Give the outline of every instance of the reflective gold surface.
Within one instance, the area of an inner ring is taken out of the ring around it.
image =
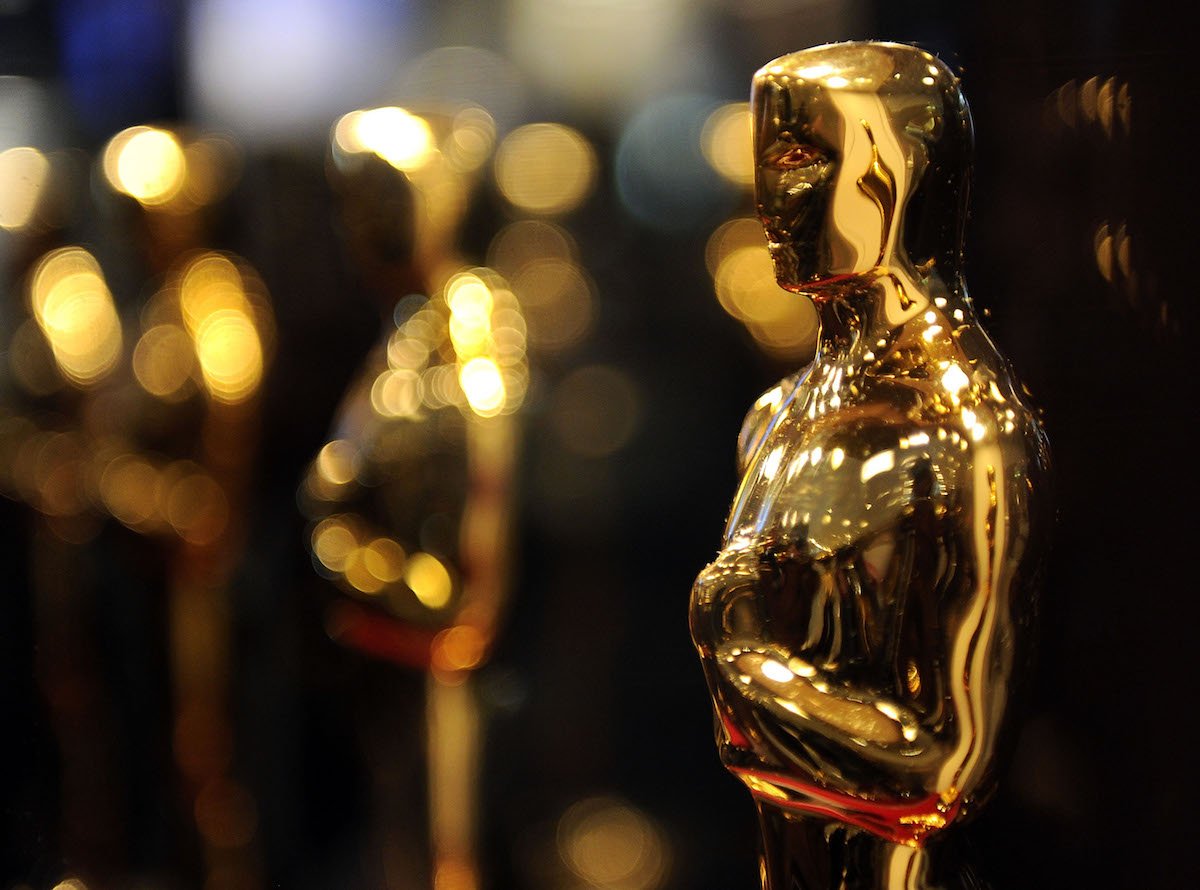
[[[972,137],[970,116],[954,75],[932,55],[902,44],[847,44],[820,47],[782,57],[757,72],[753,88],[757,203],[781,286],[814,299],[821,320],[814,362],[764,395],[750,412],[738,444],[742,475],[719,556],[699,575],[692,593],[690,623],[715,703],[720,756],[759,802],[764,831],[764,886],[922,887],[941,883],[924,847],[929,838],[976,807],[993,788],[1016,694],[1026,668],[1041,559],[1049,529],[1047,445],[1039,423],[1005,361],[979,325],[961,274],[961,243]],[[948,884],[973,887],[969,872],[957,869]]]

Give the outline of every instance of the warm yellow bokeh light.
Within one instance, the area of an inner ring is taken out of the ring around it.
[[[417,552],[409,558],[403,572],[404,581],[422,604],[431,609],[439,609],[447,605],[450,600],[452,592],[452,580],[446,567],[435,557],[427,553]]]
[[[366,548],[359,547],[353,550],[346,560],[343,570],[345,580],[352,587],[362,593],[375,594],[381,591],[385,585],[383,580],[370,571],[366,559]]]
[[[582,269],[569,259],[547,258],[527,263],[513,278],[513,289],[520,298],[529,329],[530,338],[535,347],[548,351],[559,351],[575,344],[583,338],[591,324],[593,309],[592,286]]]
[[[435,409],[450,405],[461,405],[465,399],[456,372],[456,364],[442,364],[425,369],[421,377],[420,386],[424,406]]]
[[[433,883],[433,890],[479,890],[479,882],[475,872],[470,863],[448,857],[439,857]]]
[[[191,340],[182,328],[173,324],[160,324],[147,329],[135,346],[132,362],[135,376],[139,383],[148,393],[161,398],[170,399],[181,395],[195,365],[195,359]]]
[[[31,503],[41,512],[50,516],[65,516],[78,515],[84,508],[82,486],[84,467],[82,458],[87,445],[80,437],[73,433],[50,433],[42,439],[32,459],[21,468],[27,477],[24,483],[36,493]]]
[[[709,261],[714,267],[714,284],[719,301],[729,314],[743,322],[758,344],[770,353],[788,358],[798,358],[810,354],[815,343],[817,320],[812,302],[806,297],[786,291],[778,285],[773,262],[761,236],[750,228],[749,221],[735,220],[718,229],[710,239],[707,252]]]
[[[558,827],[558,847],[560,856],[575,875],[592,887],[616,890],[650,890],[661,886],[668,866],[668,850],[661,831],[646,815],[625,802],[610,798],[591,798],[577,802],[563,814]]]
[[[190,543],[201,545],[210,544],[218,538],[226,526],[228,517],[228,504],[223,490],[215,480],[193,464],[182,462],[169,468],[166,474],[175,476],[164,491],[162,511],[169,523],[179,536]]]
[[[752,186],[754,179],[754,168],[752,138],[752,118],[748,102],[739,102],[725,105],[713,112],[705,123],[701,137],[702,150],[710,165],[725,178],[739,185]]]
[[[251,314],[252,309],[246,294],[243,278],[235,264],[227,256],[210,252],[199,255],[190,261],[181,276],[179,298],[182,317],[189,331],[195,334],[203,322],[214,313],[223,310],[233,310],[246,315]]]
[[[592,147],[582,135],[573,129],[559,124],[537,123],[520,127],[505,138],[497,151],[495,170],[497,183],[504,196],[519,209],[538,214],[559,214],[568,212],[578,206],[591,190],[596,175],[596,159]]]
[[[263,366],[262,346],[254,322],[245,314],[229,308],[212,313],[201,324],[195,334],[195,349],[206,387],[216,400],[227,403],[242,402],[253,394],[261,381]]]
[[[26,227],[34,219],[50,170],[50,163],[41,152],[31,147],[15,147],[0,153],[0,229],[18,231]]]
[[[400,544],[391,538],[378,537],[360,551],[365,569],[381,582],[391,583],[401,579],[407,558],[405,552]]]
[[[81,248],[69,247],[56,250],[42,258],[31,277],[30,302],[37,322],[50,345],[57,364],[67,378],[79,385],[93,384],[112,370],[120,356],[123,341],[120,321],[110,293],[95,258]]]
[[[414,371],[406,369],[391,371],[385,371],[376,378],[371,391],[371,405],[380,416],[389,418],[412,417],[419,412],[422,402],[422,378]]]
[[[146,126],[136,126],[123,131],[112,138],[104,151],[103,168],[107,179],[114,189],[133,198],[146,207],[162,206],[172,200],[182,189],[186,176],[186,162],[183,148],[175,135],[165,130]]]
[[[453,120],[451,133],[446,145],[446,154],[454,168],[462,172],[474,171],[486,161],[492,150],[495,140],[495,124],[491,116],[481,108],[467,108],[457,114]]]
[[[710,275],[714,276],[721,261],[732,252],[741,247],[757,247],[766,248],[767,242],[763,226],[756,217],[739,217],[724,222],[711,235],[706,243],[705,256],[706,265]]]
[[[100,476],[99,490],[104,506],[113,517],[124,524],[135,529],[157,518],[160,483],[160,472],[143,458],[125,453],[113,459],[104,468]]]
[[[551,258],[569,261],[576,257],[577,247],[572,236],[558,225],[540,220],[519,220],[504,227],[492,240],[488,248],[488,264],[510,279],[529,263]]]
[[[461,273],[450,279],[445,288],[445,298],[451,312],[464,315],[488,315],[492,310],[494,300],[491,292],[487,286],[478,276],[471,273]]]
[[[504,405],[506,392],[504,381],[499,368],[493,360],[483,357],[477,357],[467,362],[462,368],[459,375],[460,385],[472,410],[483,416],[491,416],[500,412]]]
[[[269,311],[256,311],[262,302],[252,304],[245,275],[229,256],[207,251],[192,258],[179,278],[179,312],[192,340],[205,388],[215,400],[230,404],[245,401],[256,392],[261,382],[265,363],[264,334],[269,335]],[[265,321],[268,331],[261,329]]]
[[[477,276],[470,273],[463,273],[454,277],[446,286],[445,299],[451,311],[449,330],[452,342],[461,361],[486,350],[491,332],[491,314],[493,306],[493,295],[485,283]]]
[[[787,303],[798,298],[778,287],[772,260],[765,246],[759,247],[743,247],[735,249],[721,260],[714,278],[719,300],[728,312],[741,320],[765,323],[781,319],[786,313]]]
[[[629,375],[614,367],[602,365],[595,365],[574,370],[553,391],[549,416],[551,427],[569,450],[587,457],[600,458],[613,454],[628,443],[636,432],[640,417],[640,395],[636,384]]]
[[[352,112],[342,117],[335,128],[334,138],[339,148],[350,154],[366,152],[374,153],[402,172],[413,172],[427,164],[436,150],[434,135],[428,123],[422,118],[398,107],[382,107]]]
[[[355,478],[358,458],[357,448],[351,441],[338,439],[329,442],[321,448],[316,459],[316,467],[319,474],[325,482],[339,486],[347,484]]]
[[[358,548],[357,536],[348,522],[342,516],[335,516],[324,520],[315,527],[311,536],[312,552],[325,567],[333,571],[341,572],[346,566],[351,556]]]
[[[436,668],[443,671],[459,671],[470,670],[480,665],[485,654],[487,639],[480,630],[470,625],[459,625],[447,629],[438,634],[433,646],[433,663]]]

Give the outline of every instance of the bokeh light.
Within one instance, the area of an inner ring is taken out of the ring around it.
[[[706,241],[705,260],[709,274],[715,276],[722,260],[735,250],[742,247],[762,247],[765,251],[767,244],[766,237],[761,221],[752,217],[738,217],[722,223]]]
[[[59,143],[57,113],[61,100],[56,86],[32,77],[7,75],[0,75],[0,151],[23,146],[39,146],[45,148]],[[14,36],[20,32],[14,28]]]
[[[346,516],[336,515],[321,521],[313,530],[311,536],[311,546],[312,552],[323,566],[333,572],[339,573],[344,570],[352,554],[358,547],[357,535],[353,526]]]
[[[752,120],[749,104],[744,102],[726,104],[712,113],[705,123],[701,136],[704,156],[716,171],[735,184],[743,186],[752,186],[754,181],[754,167],[752,143]]]
[[[491,155],[496,140],[496,129],[494,120],[488,112],[481,108],[464,108],[456,114],[452,122],[451,133],[442,150],[454,169],[460,172],[468,172],[478,169]]]
[[[348,154],[372,152],[402,172],[412,172],[426,165],[430,160],[436,148],[433,132],[426,120],[402,108],[389,106],[351,112],[341,117],[335,127],[334,136],[337,147]]]
[[[325,444],[317,455],[316,462],[316,469],[322,480],[332,486],[345,486],[355,479],[357,470],[358,458],[358,450],[354,443],[344,439],[335,439]]]
[[[697,46],[697,11],[701,5],[678,0],[512,0],[508,5],[508,49],[536,79],[540,89],[590,113],[619,116],[657,90],[678,88],[699,74],[689,64]]]
[[[577,253],[577,247],[573,237],[565,230],[556,224],[540,220],[519,220],[504,227],[496,234],[488,248],[488,264],[510,280],[528,264],[543,259],[556,259],[573,261]]]
[[[417,552],[409,558],[403,572],[403,580],[422,604],[431,609],[442,609],[449,603],[453,592],[453,582],[447,567],[435,557],[427,553]]]
[[[509,130],[525,117],[528,100],[528,90],[523,76],[514,64],[502,56],[476,46],[444,46],[425,53],[405,65],[387,93],[414,107],[450,107],[473,106],[484,109],[495,122],[495,129],[503,132]]]
[[[365,547],[356,547],[347,557],[343,570],[345,581],[358,592],[370,595],[378,593],[384,588],[385,582],[370,570],[365,557]]]
[[[125,130],[113,137],[105,148],[102,163],[106,178],[114,189],[135,199],[145,207],[158,207],[167,204],[181,192],[186,178],[186,161],[183,148],[178,138],[169,131],[147,126],[137,126]]]
[[[663,832],[650,817],[627,802],[615,798],[597,797],[579,801],[568,808],[559,821],[557,839],[560,857],[575,876],[593,887],[609,890],[652,890],[662,885],[668,873],[669,851]]]
[[[237,181],[242,163],[241,152],[231,140],[222,136],[210,135],[187,142],[184,149],[186,178],[183,187],[182,197],[192,206],[204,206],[212,203],[227,193]]]
[[[403,588],[400,583],[407,587],[420,605],[430,609],[441,609],[449,603],[453,592],[453,582],[449,569],[437,558],[425,552],[416,552],[409,556],[399,541],[372,531],[363,517],[353,512],[328,516],[315,525],[310,536],[311,551],[322,573],[343,582],[352,592],[370,597],[387,593],[390,603]],[[413,599],[405,593],[409,606]]]
[[[36,215],[50,171],[50,163],[40,151],[32,147],[20,146],[0,152],[0,228],[12,231],[21,231],[36,219]]]
[[[211,394],[219,401],[230,403],[242,402],[256,390],[262,376],[263,360],[260,340],[252,320],[245,314],[232,310],[220,310],[207,316],[197,329],[195,335],[196,352],[205,382]]]
[[[227,256],[213,252],[198,254],[188,263],[180,277],[179,290],[179,307],[183,322],[192,339],[205,388],[216,402],[231,404],[245,401],[257,392],[264,371],[265,353],[263,339],[269,316],[263,300],[242,270]]]
[[[405,369],[383,371],[376,379],[371,391],[371,403],[377,413],[384,418],[403,418],[416,416],[423,403],[423,392],[422,377],[414,371]]]
[[[260,145],[319,138],[329,121],[348,108],[361,107],[380,93],[393,71],[396,59],[405,56],[412,4],[370,0],[341,0],[337,4],[290,0],[202,0],[188,4],[184,43],[189,106],[202,122],[234,130],[241,139]]]
[[[81,386],[93,384],[107,375],[115,366],[120,356],[123,342],[120,321],[111,295],[95,258],[81,247],[66,247],[50,252],[39,261],[31,277],[30,300],[35,319],[50,345],[59,368],[70,381]]]
[[[135,530],[148,530],[161,522],[159,508],[160,472],[152,463],[143,456],[126,453],[115,457],[103,467],[99,481],[99,491],[104,508],[121,523]]]
[[[528,384],[528,369],[526,357],[526,326],[515,297],[504,281],[492,270],[481,267],[456,273],[445,284],[442,299],[449,311],[448,322],[431,308],[419,311],[401,326],[399,334],[423,334],[427,339],[444,326],[456,358],[456,370],[447,364],[429,367],[421,374],[420,387],[424,404],[432,408],[447,404],[463,404],[476,415],[484,417],[513,413],[522,404]],[[423,346],[402,347],[413,356],[430,355],[438,346],[428,339]],[[392,380],[377,380],[378,401],[389,407],[385,386],[392,385]],[[399,353],[403,350],[394,339],[389,351]],[[410,392],[404,388],[400,393],[406,401],[411,400]]]
[[[228,518],[228,502],[222,487],[197,465],[187,461],[180,461],[169,465],[163,475],[163,482],[160,488],[161,510],[168,523],[182,539],[196,545],[206,545],[215,542],[226,527]]]
[[[513,278],[513,287],[522,303],[531,340],[538,348],[553,352],[564,349],[580,341],[588,331],[592,320],[594,299],[592,285],[584,270],[574,263],[563,259],[547,258],[527,264]]]
[[[495,165],[496,181],[501,192],[516,207],[530,213],[550,215],[566,213],[578,206],[590,192],[594,184],[596,169],[595,153],[585,138],[573,128],[553,123],[534,123],[518,128],[504,139],[497,150]]]
[[[26,477],[23,481],[27,501],[46,516],[74,516],[84,511],[83,489],[85,443],[79,435],[69,432],[44,431],[36,437],[35,444],[24,456],[22,471]]]
[[[640,395],[636,384],[628,374],[612,366],[594,365],[577,369],[562,380],[553,392],[550,419],[554,431],[568,449],[585,457],[598,458],[610,455],[629,443],[640,422]]]
[[[140,385],[149,393],[165,400],[174,401],[187,395],[187,389],[195,364],[192,342],[183,328],[174,324],[159,324],[151,327],[143,333],[134,349],[132,363],[135,376]]]
[[[432,648],[432,663],[435,670],[453,672],[470,670],[480,665],[483,660],[487,646],[487,638],[479,629],[470,625],[457,625],[440,632],[435,639]]]
[[[486,348],[491,332],[491,314],[493,307],[493,297],[486,284],[476,276],[468,274],[454,277],[446,289],[446,300],[451,312],[449,330],[452,342],[459,356],[475,356]]]
[[[406,555],[402,546],[392,538],[378,537],[360,550],[364,566],[371,575],[386,584],[397,581],[401,578],[406,562]]]
[[[710,164],[702,151],[704,126],[717,103],[713,99],[694,95],[676,95],[657,99],[644,106],[628,123],[621,134],[616,155],[616,181],[619,197],[628,211],[641,222],[660,231],[677,233],[702,229],[726,212],[738,195],[736,191]]]
[[[463,364],[459,377],[461,386],[472,409],[482,416],[492,416],[499,413],[504,404],[506,395],[504,382],[499,369],[493,360],[483,357],[476,357]]]
[[[706,261],[713,277],[717,296],[724,310],[744,324],[755,340],[765,351],[782,359],[793,361],[807,360],[813,353],[817,329],[817,318],[814,306],[809,298],[783,290],[777,283],[774,265],[767,248],[760,223],[756,220],[744,218],[729,221],[717,229],[709,239],[706,250]]]

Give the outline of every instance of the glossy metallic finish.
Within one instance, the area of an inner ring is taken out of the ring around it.
[[[854,43],[820,47],[779,58],[756,73],[753,92],[758,204],[781,286],[814,299],[822,322],[814,363],[765,394],[751,411],[739,442],[742,474],[720,552],[693,586],[690,621],[715,704],[721,758],[758,800],[764,827],[764,886],[922,887],[931,881],[925,841],[973,809],[993,787],[1015,697],[1026,666],[1041,562],[1050,526],[1047,441],[1020,385],[978,322],[961,274],[961,242],[972,136],[970,116],[954,75],[932,55],[905,45]],[[832,862],[840,862],[840,883],[826,883]],[[961,869],[955,885],[974,886]]]

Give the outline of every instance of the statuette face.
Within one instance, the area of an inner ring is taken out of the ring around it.
[[[757,204],[782,286],[821,298],[810,287],[836,284],[841,276],[862,275],[905,259],[920,266],[933,260],[942,265],[958,263],[972,135],[970,118],[955,78],[935,57],[915,49],[875,44],[840,44],[792,54],[772,62],[757,73],[753,84]]]
[[[933,56],[913,47],[891,44],[839,44],[787,55],[759,70],[754,83],[758,204],[781,286],[815,299],[822,321],[815,361],[760,398],[739,441],[741,477],[720,552],[694,583],[689,620],[715,704],[719,755],[766,809],[843,825],[913,849],[977,805],[991,789],[1011,722],[1011,703],[1028,661],[1029,632],[1048,524],[1048,457],[1044,435],[1024,392],[977,320],[959,268],[971,134],[971,120],[954,75]]]

